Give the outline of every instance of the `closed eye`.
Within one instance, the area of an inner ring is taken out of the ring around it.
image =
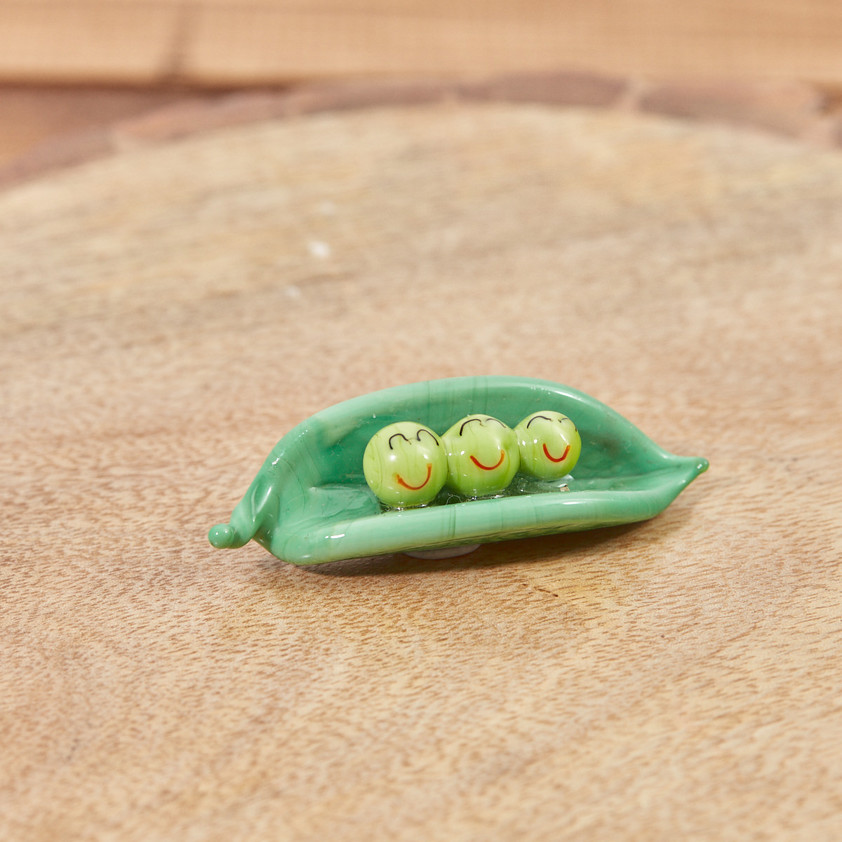
[[[529,421],[526,426],[527,430],[531,424],[536,420],[541,419],[549,421],[553,420],[547,416],[543,415],[534,415]]]
[[[433,433],[428,430],[424,429],[419,429],[416,434],[416,440],[421,441],[420,437],[423,432],[430,436],[434,443],[439,447],[440,443],[438,439]]]
[[[465,421],[461,424],[459,431],[459,435],[461,436],[464,430],[467,425],[473,422],[481,423],[481,419],[477,418],[470,418]]]
[[[401,433],[396,433],[389,437],[388,443],[389,449],[392,450],[393,448],[392,444],[392,440],[397,437],[401,437],[409,444],[409,440]]]
[[[505,428],[506,426],[503,422],[496,418],[492,417],[487,417],[485,422],[495,422],[501,425],[501,426]]]

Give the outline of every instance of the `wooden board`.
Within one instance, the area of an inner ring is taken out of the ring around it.
[[[601,0],[585,3],[574,0],[352,0],[322,0],[318,3],[287,0],[0,0],[0,78],[18,80],[236,85],[374,74],[485,74],[575,66],[590,71],[668,76],[758,76],[842,83],[839,43],[842,36],[842,5],[828,0],[771,3],[758,0],[705,0],[691,4],[662,0]]]
[[[262,121],[165,141],[123,134],[122,152],[0,192],[0,388],[3,545],[0,626],[0,837],[13,839],[474,840],[837,839],[842,828],[842,759],[839,481],[834,457],[840,443],[842,156],[764,134],[615,111],[477,102],[366,109]],[[474,373],[511,373],[563,381],[606,401],[670,451],[709,457],[713,466],[660,517],[635,527],[496,544],[458,560],[426,562],[397,557],[306,571],[276,561],[255,545],[225,553],[209,547],[205,531],[228,514],[275,441],[294,424],[333,401],[407,381]]]
[[[545,73],[515,73],[467,80],[381,79],[303,84],[284,89],[261,88],[224,92],[154,89],[15,87],[0,88],[0,185],[18,182],[45,172],[150,143],[156,143],[215,129],[264,120],[330,111],[405,104],[476,102],[533,103],[561,106],[584,106],[646,112],[769,131],[825,147],[842,146],[842,99],[834,88],[787,80],[722,81],[648,80],[637,77],[609,76],[566,69]]]
[[[151,89],[145,90],[133,89],[85,87],[15,86],[0,86],[0,169],[5,165],[37,149],[43,155],[43,146],[65,146],[68,134],[81,133],[88,134],[101,130],[117,121],[147,113],[154,108],[165,106],[184,97],[183,93],[166,90]]]

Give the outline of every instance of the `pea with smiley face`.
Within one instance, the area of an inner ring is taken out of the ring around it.
[[[430,503],[442,488],[447,477],[447,460],[443,446],[438,436],[426,426],[408,421],[391,424],[378,431],[369,442],[363,455],[363,469],[366,482],[380,501],[393,508],[403,508],[420,506]]]
[[[523,419],[515,428],[520,454],[520,470],[524,473],[543,480],[557,480],[570,473],[579,459],[582,445],[579,433],[572,420],[559,412],[548,410],[534,413]]]
[[[517,439],[513,430],[501,421],[490,416],[478,414],[465,417],[455,424],[441,437],[447,454],[448,472],[447,484],[456,491],[469,498],[475,498],[495,495],[505,490],[516,474],[520,461]]]

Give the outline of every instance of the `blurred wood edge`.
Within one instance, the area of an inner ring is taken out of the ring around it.
[[[821,0],[769,3],[762,0],[705,0],[693,4],[662,0],[522,0],[324,0],[317,5],[298,0],[0,0],[0,81],[153,85],[171,83],[210,87],[277,84],[370,75],[439,76],[485,75],[573,67],[596,73],[681,77],[708,76],[808,79],[842,85],[842,4]]]
[[[471,81],[428,79],[355,80],[301,85],[286,89],[254,89],[231,92],[185,91],[136,91],[124,97],[102,90],[78,89],[74,95],[92,105],[87,121],[75,109],[75,122],[65,123],[66,132],[47,120],[41,128],[44,138],[4,162],[0,142],[0,187],[6,187],[48,172],[139,146],[160,143],[201,132],[262,120],[287,118],[333,110],[442,102],[480,101],[623,109],[759,129],[827,147],[842,147],[842,105],[838,89],[791,81],[651,80],[569,71],[509,74]],[[45,101],[55,116],[55,98],[62,94],[51,88]],[[38,120],[38,88],[31,88],[33,119]],[[0,87],[0,121],[3,117],[3,91]],[[65,96],[74,98],[73,89],[66,89]]]

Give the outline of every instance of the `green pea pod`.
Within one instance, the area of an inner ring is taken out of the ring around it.
[[[680,457],[664,451],[626,419],[598,401],[578,391],[547,381],[512,377],[491,376],[447,379],[405,385],[358,397],[320,411],[291,430],[275,446],[228,522],[211,528],[208,538],[214,547],[240,547],[252,538],[277,557],[301,566],[381,554],[447,548],[550,533],[584,530],[645,520],[659,514],[692,480],[709,467],[706,459]],[[438,503],[422,508],[384,512],[363,478],[363,454],[371,436],[387,424],[412,419],[440,433],[468,414],[483,413],[495,416],[513,428],[524,417],[539,410],[556,410],[574,419],[582,439],[581,455],[572,477],[565,479],[570,493],[560,493],[562,485],[518,478],[503,497],[466,501],[443,494]]]

